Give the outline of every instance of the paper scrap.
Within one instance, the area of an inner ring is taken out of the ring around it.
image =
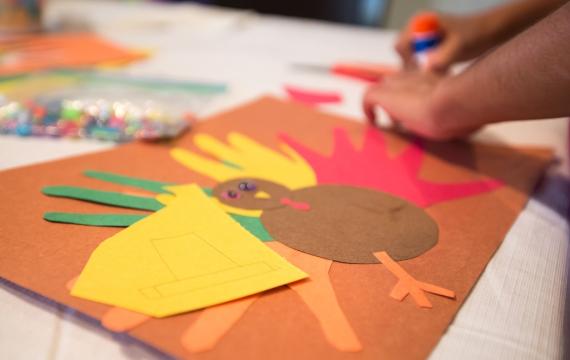
[[[124,49],[101,38],[96,35],[87,33],[32,35],[9,37],[0,40],[0,76],[10,75],[54,68],[80,67],[101,64],[108,62],[119,63],[127,63],[145,57],[144,54]]]
[[[331,70],[335,74],[349,77],[375,83],[381,80],[385,77],[396,73],[400,70],[392,65],[382,64],[359,62],[342,62],[334,65]]]
[[[234,221],[209,199],[196,184],[167,188],[177,197],[162,209],[102,242],[92,254],[71,292],[75,296],[123,308],[155,317],[163,317],[214,305],[260,292],[305,278],[306,274],[292,265],[268,248]]]
[[[343,99],[342,94],[338,92],[333,91],[329,91],[313,90],[290,85],[285,85],[284,88],[288,95],[292,100],[313,106],[323,104],[332,104],[341,103]]]

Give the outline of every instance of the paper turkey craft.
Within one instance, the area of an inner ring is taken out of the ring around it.
[[[219,224],[225,224],[231,218],[308,275],[310,279],[294,282],[304,276],[300,270],[272,258],[288,275],[281,280],[297,293],[319,320],[324,334],[330,345],[341,351],[357,351],[362,349],[361,343],[338,302],[328,274],[333,261],[355,264],[383,264],[399,280],[389,295],[401,301],[409,294],[418,307],[432,308],[426,292],[452,298],[455,292],[409,275],[397,262],[420,256],[436,245],[438,240],[438,226],[422,208],[437,203],[477,195],[497,189],[502,184],[494,179],[461,183],[433,183],[419,178],[423,155],[421,144],[411,144],[395,157],[389,156],[383,134],[375,129],[366,129],[361,148],[357,149],[351,142],[344,128],[335,128],[334,145],[331,155],[322,155],[286,135],[280,137],[280,151],[273,150],[240,133],[230,133],[225,141],[201,133],[194,136],[194,143],[206,156],[179,147],[171,151],[173,158],[193,171],[211,178],[218,183],[213,189],[201,189],[209,198],[194,185],[177,185],[96,171],[85,172],[89,177],[135,187],[161,194],[154,198],[65,186],[44,188],[44,194],[158,212],[145,218],[141,215],[46,213],[44,218],[50,221],[98,226],[131,226],[123,231],[136,231],[155,216],[170,210],[184,224],[184,215],[191,222],[192,215],[198,215],[202,206],[215,214],[218,208],[228,214],[227,220],[219,219]],[[89,296],[106,286],[105,279],[114,276],[108,267],[116,251],[138,254],[137,243],[117,246],[102,259],[94,257],[102,247],[121,242],[121,232],[102,243],[92,256],[74,287],[72,294],[118,306],[107,313],[102,322],[109,328],[122,331],[130,329],[147,320],[155,312],[131,306],[104,296]],[[180,341],[187,350],[195,352],[211,349],[240,318],[259,295],[254,295],[207,308],[196,321],[189,325]],[[191,244],[164,224],[162,238],[178,237],[175,247],[165,251],[175,254],[183,272],[193,273],[191,260],[200,261]],[[198,226],[217,228],[217,223],[204,219]],[[165,279],[148,279],[149,273],[135,272],[146,281],[161,282]],[[154,263],[144,256],[144,268],[152,268]],[[156,288],[151,291],[145,288],[146,295],[158,296]],[[152,231],[161,232],[161,225],[155,225]],[[139,292],[142,285],[129,291]],[[247,293],[234,294],[237,299]],[[212,271],[219,271],[214,263]]]

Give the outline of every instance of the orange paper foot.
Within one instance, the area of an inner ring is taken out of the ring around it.
[[[204,309],[200,314],[197,320],[186,329],[181,338],[182,346],[191,353],[196,353],[208,351],[214,348],[222,338],[237,322],[247,310],[257,299],[259,295],[252,295],[247,297],[224,303]]]
[[[409,294],[411,295],[417,305],[422,308],[432,308],[432,304],[425,295],[426,292],[450,298],[455,298],[455,294],[453,291],[413,279],[411,281],[407,280],[400,280],[390,293],[390,296],[395,299],[401,301]]]
[[[150,317],[146,315],[117,307],[113,307],[106,312],[103,316],[101,320],[102,326],[109,330],[116,332],[125,332],[130,330],[150,319]]]
[[[396,276],[399,280],[395,287],[391,291],[390,296],[395,299],[401,301],[402,301],[409,293],[414,300],[417,306],[423,308],[432,308],[432,304],[428,299],[425,293],[426,292],[450,298],[455,299],[455,293],[450,290],[427,283],[416,280],[410,275],[395,261],[385,252],[379,252],[374,254],[386,267],[391,272]]]
[[[150,319],[150,317],[146,315],[117,307],[113,307],[106,312],[102,317],[101,321],[101,325],[107,329],[116,332],[125,332],[130,330]],[[75,284],[79,276],[77,276],[66,282],[66,287],[70,292]]]

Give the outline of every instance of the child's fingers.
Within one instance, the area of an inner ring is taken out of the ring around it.
[[[439,45],[435,50],[428,55],[428,59],[426,67],[427,70],[435,72],[446,72],[451,65],[456,61],[459,54],[460,48],[460,44],[458,38],[450,36],[446,40]]]
[[[403,63],[407,64],[413,61],[412,41],[411,34],[410,30],[406,28],[406,29],[401,32],[396,42],[395,47],[396,50],[402,59]]]
[[[375,111],[375,107],[379,101],[378,94],[380,85],[375,85],[368,88],[363,97],[362,106],[363,111],[370,125],[375,125],[376,117]]]

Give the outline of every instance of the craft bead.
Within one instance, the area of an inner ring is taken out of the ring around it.
[[[39,99],[34,101],[16,102],[10,101],[0,96],[0,133],[25,136],[78,137],[120,142],[136,139],[157,139],[175,136],[188,127],[187,114],[180,117],[169,116],[155,105],[150,106],[148,102],[143,106],[138,106],[128,101],[109,101],[102,99],[91,101],[65,99],[61,100],[53,99]]]

